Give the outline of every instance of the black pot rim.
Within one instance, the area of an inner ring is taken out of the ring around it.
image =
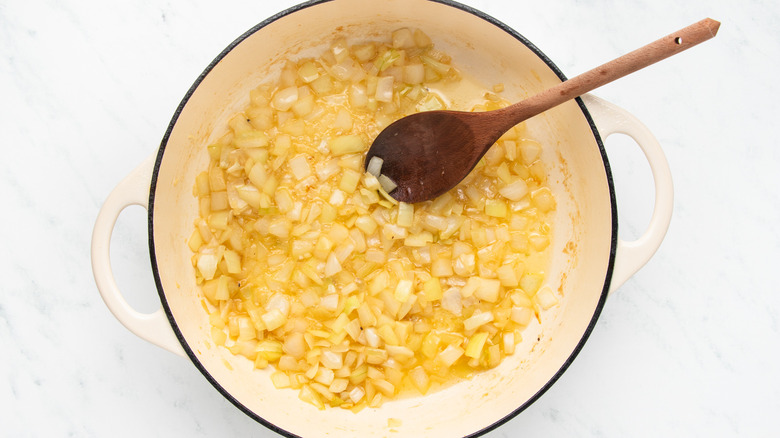
[[[158,175],[163,156],[172,131],[183,109],[197,88],[214,67],[238,45],[257,31],[282,18],[304,9],[335,0],[310,0],[287,9],[270,17],[254,26],[231,43],[214,59],[198,77],[183,98],[175,112],[161,142],[155,162],[151,179],[148,208],[148,227],[150,258],[154,279],[163,308],[176,336],[190,360],[218,392],[244,413],[267,428],[285,437],[297,437],[299,436],[279,427],[245,406],[231,395],[208,371],[200,362],[186,341],[173,316],[165,295],[160,277],[154,243],[154,206]],[[612,230],[609,259],[603,288],[594,313],[585,331],[570,355],[555,374],[531,397],[507,415],[495,422],[467,436],[476,437],[483,435],[499,427],[514,418],[541,397],[561,376],[565,372],[582,349],[596,324],[605,303],[611,281],[615,261],[618,235],[617,208],[613,178],[605,149],[601,137],[593,120],[581,98],[577,98],[576,101],[585,117],[596,140],[602,159],[609,188],[612,219]],[[566,80],[565,75],[542,51],[515,30],[498,20],[483,12],[452,0],[425,0],[446,5],[469,13],[494,25],[513,37],[534,52],[562,81]]]

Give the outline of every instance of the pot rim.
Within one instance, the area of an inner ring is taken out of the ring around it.
[[[196,367],[218,392],[242,412],[267,428],[285,437],[299,437],[265,419],[259,414],[246,407],[221,385],[201,363],[185,339],[174,318],[164,292],[157,263],[154,241],[154,207],[158,176],[163,156],[173,129],[186,104],[205,78],[223,58],[250,36],[272,23],[298,11],[335,0],[310,0],[291,7],[267,18],[249,29],[233,41],[211,61],[191,86],[176,109],[162,139],[154,164],[150,186],[148,207],[148,240],[152,272],[162,307],[173,330],[185,353]],[[609,258],[603,287],[593,315],[582,336],[568,357],[554,375],[532,396],[515,409],[502,418],[466,437],[478,437],[498,428],[515,417],[539,399],[565,372],[582,349],[590,335],[604,307],[611,282],[614,266],[618,241],[618,226],[616,197],[612,173],[602,139],[588,110],[581,98],[577,96],[575,100],[586,119],[596,141],[602,160],[609,190],[612,220]],[[482,11],[452,0],[424,0],[462,10],[499,28],[527,47],[546,64],[561,81],[567,80],[566,76],[540,49],[511,27]]]

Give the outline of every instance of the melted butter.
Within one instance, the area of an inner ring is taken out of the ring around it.
[[[468,74],[460,73],[460,79],[451,81],[441,81],[427,87],[429,92],[435,93],[446,105],[451,110],[470,111],[475,107],[484,104],[485,100],[485,96],[491,93],[484,85]]]

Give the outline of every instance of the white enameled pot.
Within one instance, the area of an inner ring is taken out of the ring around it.
[[[229,116],[248,102],[248,90],[276,74],[285,57],[311,55],[341,34],[353,39],[385,35],[401,26],[420,27],[468,74],[487,84],[503,83],[508,100],[518,100],[561,81],[564,75],[534,46],[510,28],[480,12],[450,1],[406,0],[333,0],[305,3],[265,20],[239,38],[214,60],[192,86],[173,117],[158,152],[121,181],[105,201],[95,224],[92,245],[93,270],[99,291],[112,313],[133,333],[169,351],[189,358],[215,388],[246,414],[280,434],[291,436],[364,437],[392,435],[441,437],[479,435],[504,423],[537,399],[563,373],[586,341],[608,296],[651,258],[663,239],[671,217],[673,197],[671,176],[665,156],[655,138],[638,120],[617,107],[591,95],[564,104],[526,122],[533,136],[544,144],[544,161],[550,164],[549,182],[558,202],[554,224],[553,255],[546,282],[559,294],[560,305],[526,331],[516,353],[491,370],[427,396],[402,398],[358,413],[336,408],[320,410],[298,399],[296,390],[275,390],[269,378],[270,370],[254,370],[250,362],[212,345],[207,315],[203,310],[187,243],[199,210],[192,192],[196,175],[208,164],[206,145],[217,137]],[[118,215],[128,205],[140,205],[148,209],[150,253],[153,272],[162,306],[152,314],[139,314],[125,301],[112,276],[109,257],[109,242]],[[636,141],[649,162],[655,185],[655,205],[648,229],[637,241],[625,242],[618,237],[614,187],[602,140],[613,133],[626,133]],[[401,420],[393,435],[387,426],[390,418]]]

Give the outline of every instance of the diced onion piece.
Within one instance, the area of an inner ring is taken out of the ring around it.
[[[516,272],[514,266],[507,264],[499,267],[496,271],[500,282],[502,286],[507,287],[517,287],[519,283]]]
[[[414,34],[414,39],[417,46],[423,48],[430,46],[432,42],[431,38],[420,29],[415,29]]]
[[[329,369],[340,369],[343,365],[343,359],[342,354],[334,352],[330,350],[323,350],[320,360],[323,365],[324,366]]]
[[[515,339],[514,332],[510,331],[502,333],[502,340],[503,344],[502,347],[503,351],[506,355],[510,355],[514,353],[515,349]]]
[[[519,144],[519,151],[524,163],[529,164],[537,160],[540,155],[541,151],[541,145],[536,141],[527,139],[523,139]]]
[[[394,78],[391,76],[383,76],[378,78],[377,82],[375,95],[375,99],[380,102],[391,102],[393,99],[393,90]]]
[[[309,83],[317,79],[320,75],[317,65],[314,61],[308,61],[301,66],[298,70],[298,75],[304,83]]]
[[[264,147],[268,145],[269,141],[268,136],[264,132],[252,130],[244,132],[236,136],[234,140],[235,145],[240,148],[249,148]]]
[[[452,263],[451,258],[447,257],[439,257],[432,261],[431,268],[430,272],[432,276],[439,277],[449,277],[453,275]]]
[[[357,218],[355,222],[355,226],[360,230],[367,235],[373,234],[377,227],[376,221],[370,216],[365,215]]]
[[[333,127],[337,129],[350,130],[353,124],[352,117],[349,112],[349,111],[344,108],[340,108],[336,115],[335,122],[334,120]]]
[[[298,395],[299,399],[305,402],[309,403],[313,405],[319,409],[325,409],[325,405],[322,400],[320,396],[317,392],[312,389],[310,385],[303,385]]]
[[[271,378],[272,382],[277,389],[289,388],[291,385],[291,381],[289,375],[283,372],[278,371],[271,374]]]
[[[412,30],[405,27],[396,30],[392,32],[392,46],[395,48],[411,48],[415,46],[415,41]]]
[[[506,218],[508,210],[506,203],[500,200],[496,199],[487,199],[485,202],[485,213],[489,216],[500,218]]]
[[[188,240],[188,246],[192,252],[197,252],[203,243],[202,237],[199,231],[195,229]]]
[[[358,135],[344,135],[333,138],[329,143],[329,149],[334,155],[338,156],[346,154],[362,152],[366,149],[366,145],[363,139]]]
[[[494,320],[494,316],[492,312],[488,311],[489,312],[476,313],[469,318],[464,321],[464,328],[467,330],[473,330]]]
[[[377,178],[381,175],[381,170],[383,163],[383,159],[377,156],[373,156],[369,161],[366,170],[367,172]]]
[[[255,163],[251,169],[248,175],[250,181],[256,188],[261,189],[268,180],[268,175],[267,170],[265,164],[259,163]]]
[[[413,282],[410,280],[404,279],[399,281],[395,289],[394,295],[395,299],[400,302],[404,302],[408,299],[412,292],[413,286]]]
[[[352,84],[349,89],[349,102],[352,107],[357,108],[361,108],[366,107],[369,101],[365,85],[361,84]]]
[[[226,250],[223,256],[225,261],[228,273],[233,274],[237,274],[241,272],[241,258],[239,254],[232,250]]]
[[[529,324],[533,315],[533,311],[527,307],[520,307],[516,306],[511,309],[510,319],[520,325],[525,326]]]
[[[409,348],[405,346],[395,346],[389,345],[385,347],[389,354],[396,360],[400,362],[404,362],[410,360],[414,357],[414,351]]]
[[[431,277],[430,279],[423,283],[423,290],[424,296],[427,301],[432,301],[441,300],[443,296],[441,285],[439,279],[435,277]]]
[[[216,254],[202,254],[198,256],[197,267],[204,279],[208,280],[213,279],[217,268],[217,264],[219,260]]]
[[[365,350],[366,355],[366,359],[365,359],[367,363],[375,365],[384,363],[388,358],[388,353],[386,349],[369,348]],[[369,371],[373,370],[373,368],[369,368]]]
[[[489,333],[485,332],[478,332],[471,337],[469,341],[465,350],[465,356],[473,358],[479,358],[481,354],[486,341],[488,337]]]
[[[398,216],[396,221],[397,225],[405,227],[411,227],[413,222],[414,216],[414,205],[403,202],[400,202],[398,206]]]
[[[267,330],[271,331],[276,329],[282,326],[286,322],[287,318],[279,309],[274,309],[262,315],[262,320],[265,325]]]
[[[285,88],[278,90],[274,95],[271,104],[276,110],[281,111],[285,111],[289,110],[292,106],[298,99],[299,95],[298,93],[298,89],[295,85],[290,87]]]
[[[345,169],[343,173],[339,185],[339,189],[348,194],[354,193],[357,188],[361,178],[361,174],[351,169]]]
[[[336,294],[332,294],[326,296],[322,298],[320,302],[320,306],[324,309],[332,312],[338,310],[339,296]]]
[[[355,386],[349,393],[349,398],[353,403],[357,403],[361,401],[363,398],[365,394],[365,392],[362,387],[358,386]]]
[[[288,163],[290,170],[295,178],[299,181],[311,175],[312,173],[311,168],[307,160],[306,155],[300,154],[290,159]]]
[[[520,286],[523,291],[530,296],[533,296],[539,289],[541,285],[543,280],[543,276],[539,274],[531,273],[527,273],[522,276],[520,280]]]
[[[419,84],[423,82],[425,77],[425,72],[424,65],[419,63],[414,64],[409,64],[404,67],[404,82],[411,84]]]
[[[250,318],[246,316],[238,316],[239,333],[238,340],[251,340],[256,338],[256,333],[255,328]]]
[[[532,233],[528,236],[529,242],[533,248],[537,251],[543,251],[549,244],[549,238],[545,235],[537,233]]]
[[[340,171],[337,159],[331,159],[324,162],[317,164],[315,172],[317,177],[320,181],[325,181]]]
[[[261,199],[260,193],[255,185],[241,185],[236,188],[237,193],[239,197],[250,206],[256,210],[260,209]]]
[[[500,289],[501,284],[499,280],[495,279],[488,279],[482,278],[479,282],[479,287],[475,290],[474,295],[481,300],[490,302],[492,303],[498,301]]]
[[[332,192],[331,196],[328,201],[331,206],[335,207],[339,207],[344,204],[346,200],[346,196],[345,192],[339,189],[337,189]]]
[[[302,358],[306,352],[306,346],[303,334],[299,332],[294,332],[287,335],[284,342],[283,347],[283,351],[287,354],[296,359]]]
[[[420,112],[429,111],[440,110],[445,108],[444,104],[440,97],[435,94],[431,93],[417,103],[416,110]]]
[[[228,300],[230,297],[229,281],[229,277],[222,275],[217,281],[217,285],[216,290],[214,296],[215,300],[221,301]]]
[[[283,217],[278,217],[271,221],[269,225],[268,232],[273,235],[280,238],[288,238],[291,228],[290,221]]]
[[[328,389],[332,392],[337,394],[342,392],[346,390],[349,384],[349,379],[338,378],[333,380]]]
[[[408,231],[407,229],[391,223],[386,223],[383,227],[383,233],[387,238],[392,239],[405,239],[408,235]]]
[[[443,351],[437,355],[436,360],[440,363],[447,367],[453,365],[465,352],[463,349],[456,345],[450,343]]]
[[[378,334],[377,330],[373,327],[366,327],[364,331],[366,338],[366,342],[370,347],[374,348],[378,348],[382,345],[382,341]],[[361,317],[361,322],[363,319]]]
[[[526,182],[522,179],[518,179],[498,190],[500,195],[512,201],[518,201],[525,197],[528,192],[528,186]]]
[[[274,195],[274,199],[278,208],[280,212],[284,214],[290,212],[294,206],[294,202],[289,190],[285,188],[278,188]]]
[[[461,292],[456,288],[450,288],[442,294],[441,307],[456,316],[460,316],[462,311],[462,305]]]
[[[422,394],[426,394],[430,387],[430,379],[424,368],[419,366],[409,371],[408,375],[412,383],[418,391]]]
[[[543,310],[546,310],[558,304],[558,300],[552,290],[549,286],[545,286],[539,290],[536,294],[534,298]]]
[[[552,193],[548,187],[542,187],[531,193],[531,199],[533,203],[540,211],[545,212],[555,209],[555,205],[556,205],[554,197]]]
[[[438,61],[431,57],[423,54],[420,58],[424,64],[428,66],[440,74],[447,74],[452,67],[451,66]]]
[[[470,277],[467,281],[466,285],[460,290],[460,294],[461,294],[463,298],[467,298],[473,295],[476,290],[480,288],[482,279],[479,277]]]

